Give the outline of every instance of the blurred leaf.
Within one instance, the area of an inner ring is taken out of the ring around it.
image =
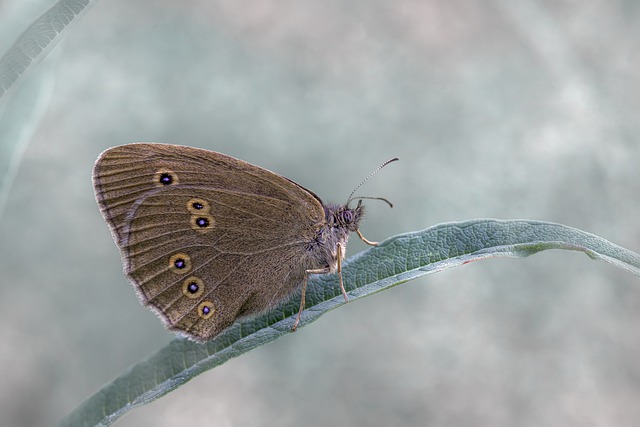
[[[26,30],[0,59],[0,112],[3,105],[20,83],[66,34],[71,28],[98,0],[60,0],[29,26]]]
[[[23,89],[16,98],[9,102],[9,100],[20,84],[35,68],[78,20],[82,16],[95,4],[98,0],[60,0],[27,28],[8,51],[0,59],[0,218],[2,218],[10,190],[27,146],[49,101],[53,89],[55,69],[53,65],[39,72]]]
[[[24,153],[44,114],[51,98],[55,84],[56,59],[60,55],[51,55],[36,72],[32,78],[28,80],[10,101],[4,114],[0,114],[0,221],[5,209],[11,187],[18,172]]]
[[[364,297],[424,275],[477,260],[496,256],[525,257],[547,249],[561,249],[582,251],[592,258],[606,261],[640,276],[640,256],[599,237],[571,227],[541,221],[480,219],[463,222],[442,224],[420,231],[394,236],[376,247],[356,255],[344,264],[343,275],[351,300]],[[175,339],[146,361],[138,363],[84,402],[60,422],[60,426],[81,426],[108,425],[131,409],[152,401],[173,390],[198,375],[248,351],[290,333],[298,306],[298,300],[294,298],[278,308],[257,318],[235,323],[232,327],[211,341],[201,344],[180,338]],[[305,326],[330,310],[345,304],[335,275],[314,276],[309,283],[306,308],[299,327]]]

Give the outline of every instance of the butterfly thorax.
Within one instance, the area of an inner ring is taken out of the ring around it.
[[[364,207],[360,205],[354,208],[342,205],[330,205],[323,205],[325,212],[325,221],[318,230],[316,237],[313,242],[309,245],[309,260],[312,268],[329,268],[331,272],[336,272],[338,264],[338,245],[343,249],[339,252],[343,260],[345,256],[347,243],[349,238],[349,234],[356,231],[364,214]]]

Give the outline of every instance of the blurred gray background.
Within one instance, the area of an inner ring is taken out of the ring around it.
[[[627,248],[640,252],[639,203],[640,3],[632,0],[534,1],[423,0],[367,1],[110,0],[98,3],[38,69],[39,77],[50,83],[41,116],[23,125],[33,130],[0,222],[0,413],[2,426],[49,426],[131,365],[153,354],[174,337],[151,312],[141,306],[121,270],[119,254],[95,203],[90,178],[94,158],[107,147],[140,140],[175,143],[224,152],[276,171],[315,191],[326,201],[343,202],[356,184],[388,157],[402,158],[370,180],[360,193],[391,198],[395,209],[371,201],[363,233],[373,241],[442,222],[483,217],[540,219],[559,222],[595,233]],[[345,306],[295,333],[209,371],[169,395],[122,418],[117,425],[308,426],[345,425],[390,426],[636,426],[640,424],[640,282],[637,277],[577,253],[550,251],[522,260],[494,258],[419,279]],[[0,0],[0,54],[54,1]],[[350,255],[366,248],[355,238],[351,239]]]

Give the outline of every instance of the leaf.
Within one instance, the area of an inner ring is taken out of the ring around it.
[[[41,119],[45,113],[53,92],[55,81],[56,61],[52,61],[57,55],[51,55],[34,74],[32,78],[28,80],[9,102],[8,107],[4,114],[0,113],[0,220],[2,219],[12,186],[22,161],[23,156],[32,137],[38,128]]]
[[[83,14],[84,15],[97,0],[60,0],[29,26],[13,45],[0,59],[0,172],[0,219],[3,214],[11,188],[27,146],[45,110],[53,90],[55,67],[50,63],[49,67],[38,74],[10,104],[9,99],[29,73],[33,71]]]
[[[67,33],[70,29],[98,0],[60,0],[30,25],[14,44],[0,59],[0,112],[2,106],[15,90],[19,84]]]
[[[640,276],[640,256],[595,235],[563,225],[539,221],[479,219],[463,222],[441,224],[422,231],[408,233],[392,237],[378,246],[355,256],[343,264],[344,283],[352,300],[364,297],[424,275],[477,260],[496,256],[525,257],[546,249],[561,249],[582,251],[592,258],[608,262]],[[152,401],[173,390],[198,375],[248,351],[290,333],[299,301],[295,298],[280,307],[257,318],[239,322],[213,340],[200,344],[178,337],[146,361],[138,363],[84,402],[60,422],[59,426],[78,426],[109,425],[129,410]],[[315,276],[308,284],[307,305],[301,320],[300,328],[312,322],[328,311],[345,304],[335,275]]]

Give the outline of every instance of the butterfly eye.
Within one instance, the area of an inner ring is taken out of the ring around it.
[[[193,214],[200,215],[209,213],[210,207],[209,203],[205,200],[200,198],[193,198],[188,201],[186,205],[187,210]]]
[[[353,220],[353,214],[351,210],[344,210],[346,211],[342,211],[341,216],[342,214],[342,221],[346,224],[350,224]]]
[[[195,299],[200,297],[204,291],[204,283],[199,277],[192,276],[188,278],[183,282],[182,290],[184,295],[191,299]]]
[[[211,301],[203,301],[198,307],[198,315],[203,319],[209,319],[215,312],[216,311],[214,305]]]
[[[193,229],[201,233],[205,233],[213,229],[214,225],[214,218],[210,215],[192,215],[191,220],[191,225]]]
[[[161,169],[155,173],[154,180],[157,186],[162,187],[160,186],[165,186],[174,185],[178,183],[178,178],[176,174],[172,171],[167,169]]]
[[[183,253],[179,253],[170,257],[169,262],[169,267],[171,271],[177,274],[181,274],[190,270],[191,268],[191,261],[189,256]]]

